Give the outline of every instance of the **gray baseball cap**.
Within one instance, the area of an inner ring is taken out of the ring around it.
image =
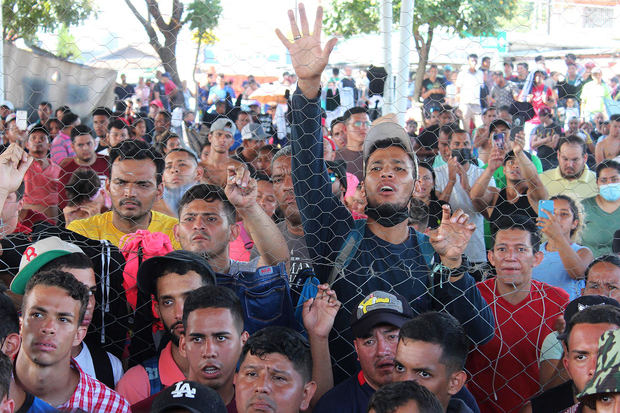
[[[268,136],[265,132],[261,125],[257,123],[250,123],[243,128],[241,132],[242,136],[242,140],[264,140],[268,138]]]
[[[366,169],[366,165],[372,149],[377,142],[388,139],[397,139],[414,163],[414,171],[417,177],[417,158],[412,146],[411,138],[407,133],[404,128],[397,123],[389,121],[384,121],[372,126],[368,132],[365,140],[363,146],[364,172]]]
[[[231,120],[227,118],[219,118],[213,122],[210,128],[211,133],[212,132],[218,130],[222,130],[228,132],[229,132],[234,135],[236,131],[236,127],[234,122]]]

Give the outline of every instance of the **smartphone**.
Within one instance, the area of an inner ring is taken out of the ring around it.
[[[493,136],[493,141],[495,144],[495,146],[501,150],[504,150],[504,145],[505,133],[501,132],[499,133],[495,133]]]
[[[510,132],[510,139],[511,141],[515,141],[515,139],[516,135],[524,130],[523,126],[513,126],[513,127]]]
[[[16,111],[16,125],[20,130],[25,131],[27,128],[27,111],[23,110],[20,110]]]
[[[539,200],[538,209],[538,213],[539,217],[547,218],[548,219],[550,217],[548,213],[549,212],[553,213],[554,209],[554,201],[552,200]]]

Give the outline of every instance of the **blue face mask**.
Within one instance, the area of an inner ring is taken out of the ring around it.
[[[618,183],[613,183],[599,186],[599,192],[602,197],[606,200],[610,202],[617,201],[620,197],[620,182]]]

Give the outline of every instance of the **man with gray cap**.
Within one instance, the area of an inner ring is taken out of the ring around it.
[[[336,318],[331,346],[332,354],[336,361],[335,382],[356,372],[356,363],[349,318],[361,300],[372,291],[380,290],[392,293],[397,290],[416,311],[447,310],[459,320],[474,343],[485,342],[493,336],[493,319],[486,303],[475,288],[474,279],[467,273],[462,254],[476,227],[469,222],[469,217],[460,210],[451,215],[449,207],[444,205],[442,225],[431,233],[430,239],[408,228],[408,206],[417,176],[417,161],[411,146],[411,139],[400,125],[388,121],[378,124],[369,130],[363,145],[363,179],[368,205],[366,209],[368,220],[354,220],[347,208],[333,195],[322,153],[321,111],[319,101],[320,78],[336,40],[330,40],[323,50],[320,39],[322,8],[318,9],[313,35],[309,34],[305,10],[300,3],[301,33],[290,10],[292,32],[297,38],[291,42],[278,29],[277,34],[289,52],[299,78],[298,87],[292,98],[292,179],[306,242],[319,281],[330,283],[343,305]]]
[[[242,145],[237,149],[233,158],[247,165],[251,173],[254,173],[254,169],[251,164],[258,155],[258,151],[265,143],[268,136],[261,125],[257,123],[249,123],[241,130]]]
[[[234,142],[234,136],[236,129],[235,123],[230,119],[222,117],[216,120],[212,123],[208,137],[211,146],[206,160],[203,162],[205,171],[203,180],[211,184],[223,187],[226,185],[228,174],[228,166],[234,166],[236,170],[238,166],[244,165],[243,163],[230,157],[229,151]]]

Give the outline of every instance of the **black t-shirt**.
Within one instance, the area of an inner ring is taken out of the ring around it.
[[[433,150],[438,148],[438,143],[439,125],[433,125],[423,130],[417,138],[418,143],[424,148],[429,150]]]
[[[528,199],[527,194],[522,194],[514,203],[507,200],[507,191],[504,187],[499,193],[490,218],[491,226],[491,232],[495,233],[498,228],[494,225],[501,217],[510,217],[516,215],[523,215],[535,220],[538,214],[532,207]]]
[[[440,78],[436,78],[434,82],[429,78],[423,80],[422,85],[422,91],[425,92],[434,89],[444,89],[442,80]],[[424,107],[431,106],[438,106],[444,102],[444,94],[438,93],[433,93],[427,97],[424,101]]]
[[[557,153],[557,149],[546,145],[540,145],[537,150],[537,155],[541,160],[543,171],[554,168],[558,166]],[[537,137],[547,137],[556,134],[563,136],[562,128],[554,122],[551,125],[547,126],[540,124],[534,131]]]

